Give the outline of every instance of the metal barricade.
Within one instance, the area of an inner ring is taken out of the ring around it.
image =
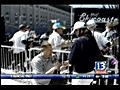
[[[9,46],[1,45],[1,68],[5,70],[10,70],[17,73],[19,72],[23,73],[26,72],[27,68],[26,68],[25,64],[27,60],[27,56],[26,51],[24,48],[16,47]]]
[[[110,72],[114,72],[114,74],[118,74],[119,72],[118,64],[119,62],[114,56],[110,55],[105,55],[103,56],[107,58],[107,73],[110,74],[112,73]],[[117,85],[117,79],[114,79],[113,84],[113,85]],[[106,84],[105,82],[106,86],[108,83],[108,79],[106,79]],[[115,66],[113,67],[109,66],[111,65]]]

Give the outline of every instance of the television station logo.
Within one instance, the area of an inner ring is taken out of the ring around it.
[[[107,74],[107,73],[106,69],[107,65],[106,61],[102,61],[102,63],[100,60],[99,62],[95,62],[95,73],[98,74]]]

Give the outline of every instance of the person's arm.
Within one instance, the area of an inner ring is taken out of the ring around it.
[[[37,73],[42,74],[53,74],[55,70],[59,69],[58,68],[58,65],[57,64],[53,67],[49,69],[49,70],[45,72],[44,70],[45,68],[42,61],[41,63],[39,59],[39,62],[32,61],[31,63],[33,70],[33,72],[39,74]],[[34,59],[36,59],[35,57]]]
[[[26,37],[26,34],[23,34],[21,38],[21,42],[26,45],[28,45],[29,42]]]
[[[53,74],[56,69],[56,67],[53,67],[46,72],[44,73],[47,74]]]
[[[13,35],[13,37],[9,39],[9,42],[14,42],[14,39],[15,35]]]
[[[53,74],[56,69],[57,71],[60,67],[60,63],[57,61],[52,65],[54,66],[45,73],[46,74]]]
[[[14,35],[9,41],[9,45],[12,46],[14,43]]]
[[[61,46],[65,45],[65,40],[60,36],[56,36],[55,38],[54,36],[54,41],[55,47],[63,47]]]

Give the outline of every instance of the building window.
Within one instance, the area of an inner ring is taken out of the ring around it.
[[[32,21],[32,18],[30,18],[30,21]]]
[[[6,21],[9,21],[9,17],[6,17]]]
[[[14,15],[15,19],[14,17],[15,21],[15,25],[17,26],[19,22],[19,18],[17,13],[15,13]]]
[[[38,25],[39,19],[37,14],[36,17],[36,25]]]
[[[10,20],[9,22],[10,19],[9,16],[9,12],[6,12],[5,18],[6,24],[9,24]]]
[[[26,24],[26,15],[27,14],[23,13],[23,23]]]
[[[32,14],[30,14],[30,17],[32,17]]]

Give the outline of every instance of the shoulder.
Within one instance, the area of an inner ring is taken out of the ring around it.
[[[35,56],[32,60],[32,63],[42,62],[41,57],[40,59],[40,55]]]
[[[60,35],[55,32],[51,34],[49,38],[60,38]]]
[[[81,43],[81,39],[80,38],[76,38],[73,43],[75,45],[80,44]]]

